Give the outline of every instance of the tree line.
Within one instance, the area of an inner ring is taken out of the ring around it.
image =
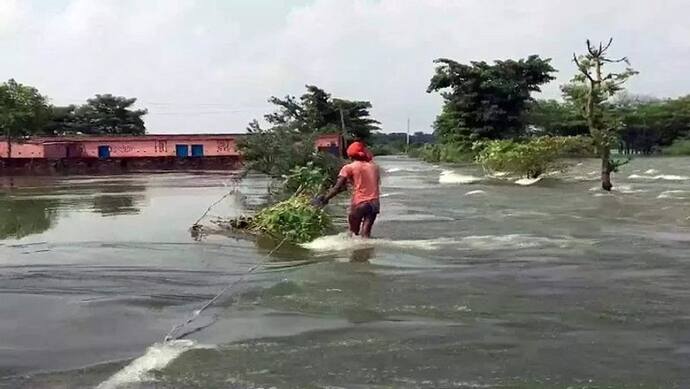
[[[31,136],[56,136],[80,134],[91,135],[143,135],[146,131],[143,116],[147,114],[147,109],[133,109],[136,99],[116,96],[109,94],[98,94],[81,105],[56,106],[49,103],[49,99],[33,87],[21,84],[12,79],[0,84],[0,133],[4,136],[10,150],[12,141],[16,141]]]
[[[444,102],[440,113],[433,124],[434,132],[441,144],[429,150],[434,158],[446,156],[448,160],[477,156],[493,140],[492,150],[502,150],[502,152],[482,154],[482,158],[497,159],[524,153],[525,158],[533,158],[532,154],[544,153],[555,159],[552,145],[568,145],[572,150],[572,142],[546,142],[538,138],[546,136],[576,136],[587,135],[591,139],[595,152],[601,159],[602,188],[609,191],[612,186],[610,176],[625,160],[613,158],[610,150],[617,149],[623,154],[651,154],[679,139],[687,139],[690,129],[690,97],[663,100],[625,94],[624,84],[639,73],[631,67],[627,57],[616,58],[609,54],[613,40],[596,44],[588,40],[583,55],[573,54],[575,73],[571,81],[561,87],[563,101],[534,99],[532,94],[541,91],[541,87],[554,79],[555,70],[547,59],[534,55],[525,59],[488,62],[477,61],[465,65],[449,59],[439,59],[427,91],[440,93]],[[517,147],[501,141],[510,140],[524,143],[536,138],[535,147]],[[490,164],[503,165],[495,161],[484,160]],[[544,152],[544,145],[549,145],[549,153]]]
[[[610,189],[610,174],[626,161],[611,158],[611,149],[618,149],[621,154],[650,154],[688,137],[690,130],[690,96],[665,100],[627,94],[624,88],[626,81],[637,74],[626,57],[616,58],[609,55],[613,40],[597,44],[587,41],[583,55],[573,54],[574,75],[570,82],[561,86],[563,100],[535,100],[532,95],[555,78],[551,60],[535,55],[520,60],[475,61],[465,64],[446,58],[437,59],[435,70],[426,92],[442,94],[443,100],[441,111],[433,123],[435,145],[431,150],[432,157],[450,161],[479,155],[482,142],[512,140],[520,143],[544,136],[589,136],[595,153],[602,159],[602,188]],[[337,98],[315,85],[306,85],[306,91],[300,96],[269,97],[269,101],[276,109],[264,115],[264,126],[257,119],[249,123],[247,133],[254,134],[241,144],[246,159],[255,170],[274,175],[284,175],[295,166],[302,166],[310,157],[309,140],[319,134],[337,132],[349,139],[362,139],[384,154],[401,150],[402,137],[381,135],[380,123],[371,116],[372,104],[368,101]],[[105,134],[144,134],[146,130],[143,119],[148,111],[133,109],[136,99],[99,94],[82,105],[54,106],[34,88],[10,80],[0,85],[0,129],[8,141],[32,135]],[[541,145],[572,145],[571,141],[537,142]],[[514,150],[510,144],[495,144],[495,150]],[[521,149],[525,152],[540,153],[541,147]],[[412,139],[425,139],[416,133]]]

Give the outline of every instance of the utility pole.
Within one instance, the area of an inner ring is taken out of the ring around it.
[[[409,151],[410,143],[410,119],[408,116],[407,121],[407,126],[406,141],[406,145],[407,151]]]
[[[339,110],[340,114],[341,126],[342,135],[346,140],[347,135],[345,127],[344,115],[343,110],[341,107]]]

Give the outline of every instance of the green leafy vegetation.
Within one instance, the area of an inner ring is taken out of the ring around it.
[[[439,144],[427,144],[420,147],[411,149],[408,154],[410,156],[414,158],[418,158],[431,163],[437,163],[441,162],[450,163],[472,162],[475,156],[475,152],[470,148],[466,148],[463,144],[449,143],[441,143]]]
[[[525,112],[532,100],[531,93],[540,91],[540,86],[554,79],[552,75],[556,70],[550,65],[550,59],[543,59],[535,55],[526,59],[498,61],[491,64],[482,61],[464,64],[448,59],[439,59],[434,62],[439,64],[426,92],[440,92],[444,100],[443,109],[434,124],[435,134],[441,143],[454,143],[470,150],[472,142],[490,139],[508,139],[524,135],[526,128]]]
[[[330,133],[341,134],[343,125],[349,138],[369,139],[375,131],[379,130],[377,121],[371,117],[369,111],[371,104],[365,101],[352,101],[335,98],[316,86],[308,85],[307,92],[298,99],[292,96],[282,98],[272,97],[268,100],[278,108],[274,112],[263,115],[269,124],[267,128],[262,128],[257,120],[252,121],[247,128],[248,136],[241,139],[238,145],[242,153],[247,170],[263,173],[275,178],[281,178],[290,174],[295,167],[304,167],[311,162],[313,167],[317,167],[326,173],[330,182],[335,178],[342,162],[338,157],[314,150],[314,141],[319,134]]]
[[[407,142],[407,133],[400,132],[390,133],[374,133],[367,143],[373,154],[377,156],[404,154],[410,151],[418,148],[426,144],[433,143],[435,139],[434,135],[419,131],[417,131],[409,135],[409,148]]]
[[[241,216],[223,223],[239,230],[249,231],[258,234],[264,234],[279,239],[284,239],[293,243],[305,243],[330,232],[334,229],[330,217],[323,209],[315,207],[311,202],[314,196],[321,192],[328,183],[328,173],[311,162],[306,165],[293,168],[283,181],[280,192],[282,194],[290,194],[287,198],[260,209],[253,217]]]
[[[498,61],[491,64],[482,61],[464,64],[448,59],[439,59],[435,61],[438,65],[426,92],[440,92],[444,100],[442,110],[434,122],[434,134],[440,143],[433,145],[426,145],[410,154],[429,162],[465,162],[474,160],[479,150],[475,143],[491,140],[512,139],[526,137],[528,125],[526,113],[533,101],[530,93],[540,91],[540,86],[554,79],[552,75],[556,70],[550,65],[550,59],[543,59],[538,56],[531,56],[527,59]]]
[[[92,135],[143,135],[146,131],[143,116],[147,114],[146,110],[132,109],[137,99],[114,96],[109,94],[97,95],[93,98],[87,100],[86,104],[78,106],[72,105],[63,107],[50,105],[48,98],[40,94],[36,88],[20,84],[12,79],[0,85],[0,129],[11,148],[10,140],[19,141],[28,136],[51,135],[83,134]]]
[[[618,93],[623,91],[623,86],[630,78],[638,73],[630,67],[627,57],[616,59],[611,58],[608,53],[613,41],[611,38],[607,44],[600,43],[596,45],[587,40],[587,53],[579,56],[573,53],[573,60],[579,70],[570,83],[561,87],[566,100],[578,108],[582,116],[586,120],[589,131],[597,147],[598,154],[601,159],[601,185],[603,190],[610,191],[613,186],[611,182],[611,173],[617,170],[622,162],[611,159],[611,149],[619,143],[620,131],[623,127],[623,121],[617,110],[612,107],[610,100]],[[626,65],[623,69],[616,72],[606,73],[603,68],[621,63]]]
[[[266,174],[275,179],[283,179],[276,197],[279,201],[258,211],[254,217],[242,217],[228,223],[233,227],[281,238],[296,243],[309,241],[326,233],[332,229],[330,217],[323,210],[312,205],[311,198],[333,183],[342,164],[340,157],[314,150],[314,141],[319,134],[328,133],[346,133],[349,138],[370,139],[378,127],[378,122],[370,117],[371,103],[364,101],[352,101],[334,98],[317,86],[307,86],[307,92],[298,99],[289,95],[284,98],[271,97],[268,101],[277,106],[277,110],[264,116],[270,127],[262,128],[256,119],[247,126],[249,135],[238,143],[247,169]]]
[[[690,139],[680,139],[675,141],[669,146],[663,149],[663,154],[671,156],[690,156]]]
[[[52,107],[52,117],[47,126],[48,132],[58,135],[69,134],[104,135],[144,135],[146,131],[143,116],[147,114],[147,110],[132,109],[137,99],[115,96],[108,94],[97,94],[94,98],[88,99],[86,104],[80,106]]]
[[[293,243],[302,243],[307,242],[331,232],[333,228],[331,220],[328,214],[322,209],[314,207],[311,203],[311,198],[305,195],[297,195],[288,199],[261,210],[255,215],[249,225],[252,230],[279,238],[284,238]]]
[[[12,142],[20,139],[26,136],[35,134],[41,132],[50,115],[50,111],[48,105],[46,97],[40,94],[36,88],[23,85],[11,79],[0,85],[0,129],[4,135],[8,150],[8,155],[11,155],[11,148]]]
[[[370,117],[371,102],[365,101],[354,101],[336,98],[332,98],[330,94],[314,85],[306,85],[307,92],[299,98],[290,95],[280,98],[273,96],[268,101],[276,106],[277,110],[264,116],[266,121],[270,124],[271,129],[281,128],[303,134],[328,133],[344,133],[350,138],[368,140],[372,133],[379,130],[379,122]],[[257,121],[254,125],[258,127]]]
[[[505,172],[530,178],[536,178],[544,174],[564,169],[567,165],[563,161],[562,157],[594,150],[591,138],[583,137],[559,137],[543,136],[529,139],[523,142],[511,140],[494,140],[476,144],[476,148],[480,150],[476,158],[477,162],[485,169],[492,172]]]
[[[283,200],[259,210],[254,217],[241,217],[229,223],[232,227],[288,240],[293,243],[301,243],[310,241],[332,230],[332,223],[325,211],[312,205],[310,200],[333,182],[342,163],[339,159],[326,153],[313,151],[313,142],[309,140],[295,143],[295,147],[285,147],[285,139],[305,139],[284,136],[295,133],[283,134],[283,129],[276,131],[262,131],[258,137],[248,137],[246,141],[255,143],[244,143],[243,148],[256,157],[249,161],[248,168],[268,174],[275,178],[283,177],[282,183],[274,194],[274,198]]]
[[[283,185],[285,191],[298,195],[303,195],[314,196],[320,193],[330,185],[329,178],[332,176],[325,170],[316,166],[314,162],[310,161],[304,166],[297,166],[291,170],[289,175],[286,176]]]

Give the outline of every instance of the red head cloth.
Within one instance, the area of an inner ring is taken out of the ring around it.
[[[373,156],[362,142],[356,141],[351,144],[347,149],[347,156],[352,159],[367,161],[371,161]]]

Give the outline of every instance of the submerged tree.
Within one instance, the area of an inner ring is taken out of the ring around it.
[[[601,178],[602,188],[607,191],[612,190],[611,175],[623,162],[611,159],[611,149],[619,140],[619,131],[622,127],[622,121],[613,106],[609,102],[611,98],[623,89],[623,85],[629,78],[638,73],[630,67],[628,58],[613,59],[608,55],[608,51],[613,41],[611,38],[607,44],[600,43],[595,46],[587,39],[587,54],[581,55],[573,54],[573,60],[579,71],[570,83],[562,87],[565,98],[579,107],[582,115],[586,119],[589,130],[597,146],[599,155],[601,159]],[[606,65],[623,63],[627,65],[621,72],[614,72],[605,74],[603,69]]]
[[[468,66],[449,59],[439,59],[434,62],[439,64],[427,90],[428,93],[440,92],[444,99],[443,110],[435,122],[435,133],[443,143],[470,143],[479,139],[504,139],[523,135],[525,128],[525,111],[532,100],[531,93],[540,91],[540,86],[554,79],[552,75],[555,70],[550,64],[550,59],[543,59],[534,54],[526,59],[497,61],[492,64],[484,62],[471,62]]]

